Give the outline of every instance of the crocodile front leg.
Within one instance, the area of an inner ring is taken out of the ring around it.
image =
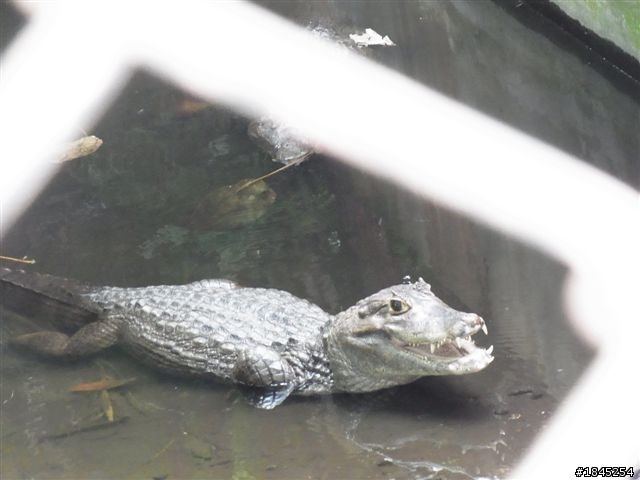
[[[295,387],[295,374],[289,363],[274,349],[263,346],[257,346],[244,349],[239,352],[233,371],[233,380],[243,387],[242,391],[249,402],[258,408],[271,409],[281,404],[291,393]]]
[[[117,343],[119,336],[120,322],[115,319],[111,318],[90,323],[80,329],[71,336],[58,332],[46,331],[22,335],[11,340],[12,344],[34,352],[41,355],[58,358],[72,358],[94,354]]]

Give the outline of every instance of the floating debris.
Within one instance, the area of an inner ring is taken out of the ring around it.
[[[185,98],[180,101],[176,107],[176,112],[178,115],[187,116],[192,115],[204,110],[212,107],[212,105],[206,101],[192,98]]]
[[[35,264],[37,260],[33,259],[29,259],[29,258],[25,256],[21,258],[22,259],[12,257],[4,256],[0,255],[0,260],[11,261],[19,263],[30,264]]]
[[[100,390],[100,399],[102,408],[104,415],[108,422],[114,422],[114,411],[110,396],[107,390]]]
[[[104,391],[121,387],[136,381],[135,377],[124,379],[115,379],[109,376],[107,376],[97,381],[81,383],[74,385],[67,390],[71,392],[85,392]]]
[[[101,147],[103,143],[102,139],[92,135],[83,137],[69,144],[66,149],[64,154],[57,160],[57,163],[61,163],[77,159],[94,153]]]
[[[238,192],[246,188],[255,184],[259,183],[265,179],[270,177],[291,167],[300,163],[294,163],[292,162],[276,169],[268,173],[257,178],[253,179],[247,181],[238,188]]]
[[[38,439],[38,444],[47,441],[63,439],[79,434],[100,430],[126,423],[130,418],[125,416],[113,421],[108,421],[95,424],[55,434],[44,435]]]
[[[356,45],[360,47],[377,46],[395,46],[396,44],[386,35],[383,37],[378,33],[374,30],[370,28],[366,28],[364,34],[350,34],[349,37]]]

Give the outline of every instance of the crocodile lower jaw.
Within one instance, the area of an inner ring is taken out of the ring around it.
[[[441,361],[455,361],[471,355],[477,354],[481,351],[486,353],[490,357],[493,351],[493,345],[485,349],[476,346],[470,336],[466,337],[456,337],[455,339],[438,342],[410,343],[402,343],[397,341],[393,342],[404,350],[420,356]]]

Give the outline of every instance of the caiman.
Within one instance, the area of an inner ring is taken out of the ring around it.
[[[28,316],[48,317],[56,327],[67,331],[42,331],[15,337],[12,343],[46,356],[68,359],[94,354],[116,344],[154,368],[180,375],[202,377],[238,385],[251,392],[254,406],[273,409],[291,395],[311,395],[344,392],[367,392],[408,383],[424,376],[468,374],[482,370],[493,360],[492,347],[485,349],[476,346],[471,336],[481,330],[487,333],[485,322],[478,314],[456,311],[438,298],[424,280],[409,281],[383,289],[333,316],[312,303],[281,290],[262,288],[245,288],[227,280],[204,280],[184,285],[130,288],[94,287],[49,275],[0,269],[3,305]]]

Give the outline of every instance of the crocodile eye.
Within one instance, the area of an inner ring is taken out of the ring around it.
[[[396,298],[389,300],[389,306],[393,315],[398,315],[407,312],[410,308],[410,307],[407,303],[402,300]]]

